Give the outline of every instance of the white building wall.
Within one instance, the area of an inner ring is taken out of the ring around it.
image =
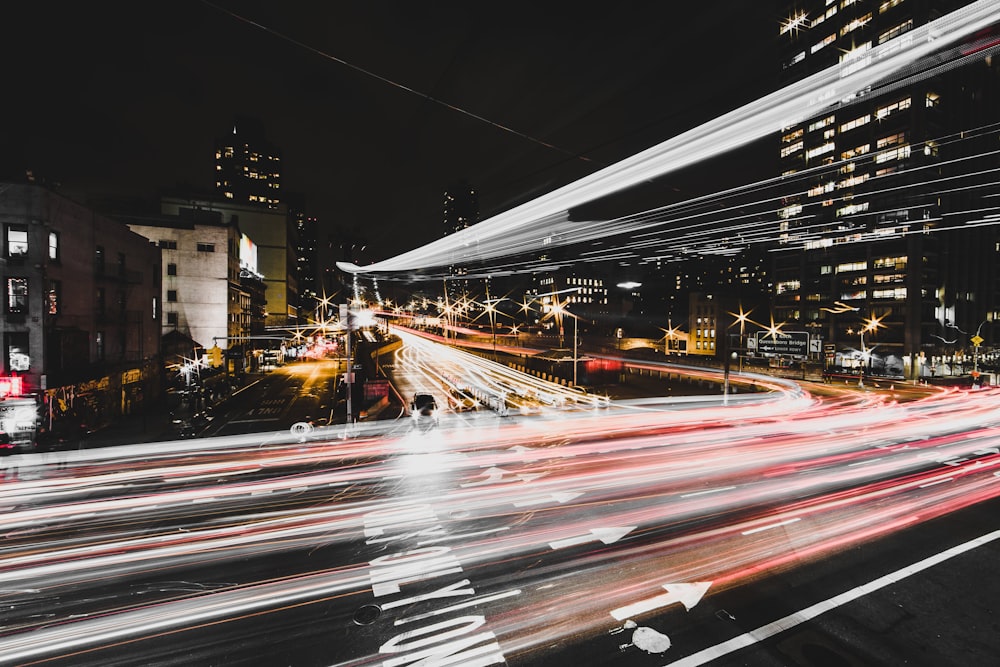
[[[158,243],[162,252],[163,334],[175,329],[189,336],[205,349],[217,345],[223,349],[227,347],[229,316],[229,229],[224,226],[196,225],[191,228],[178,228],[129,224],[132,230]],[[176,265],[176,275],[170,275],[170,265]],[[171,321],[171,313],[176,313],[176,327]],[[177,248],[168,247],[175,242]]]

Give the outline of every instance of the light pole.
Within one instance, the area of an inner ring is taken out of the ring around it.
[[[859,378],[858,387],[864,388],[863,379],[866,364],[870,356],[865,347],[864,340],[864,332],[875,332],[881,325],[881,318],[871,317],[864,321],[864,324],[859,331],[861,350],[861,361],[859,369]]]
[[[739,313],[731,313],[736,319],[740,326],[739,351],[745,350],[745,326],[750,314],[752,310],[744,312],[741,304],[739,308]],[[739,353],[739,373],[742,374],[742,362],[743,354]]]
[[[573,339],[573,385],[577,386],[578,374],[577,370],[578,366],[578,331],[577,316],[569,312],[567,307],[558,301],[553,308],[553,313],[556,314],[560,329],[560,340],[562,340],[562,315],[568,315],[573,321],[574,326]],[[560,342],[560,347],[563,345]]]
[[[496,342],[495,319],[495,305],[487,300],[486,309],[489,317],[491,332],[493,357],[496,358]]]
[[[577,384],[578,344],[578,329],[577,316],[570,314],[573,320],[574,326],[573,349],[573,385],[576,386]]]

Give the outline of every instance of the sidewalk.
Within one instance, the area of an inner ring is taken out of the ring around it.
[[[165,401],[160,400],[144,412],[120,417],[110,425],[83,438],[78,445],[80,449],[170,440],[177,439],[178,435],[173,427],[171,414],[166,408]]]

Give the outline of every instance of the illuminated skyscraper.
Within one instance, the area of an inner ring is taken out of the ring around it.
[[[783,130],[776,143],[785,193],[777,209],[780,243],[774,256],[774,316],[823,339],[825,364],[904,374],[908,379],[961,370],[954,359],[966,357],[971,371],[973,353],[971,337],[978,330],[988,344],[997,343],[992,323],[1000,318],[997,226],[983,225],[983,209],[997,192],[996,183],[975,175],[988,166],[983,147],[991,125],[1000,115],[1000,72],[991,57],[977,57],[957,68],[932,70],[929,76],[875,86],[866,94],[828,106],[821,114]],[[778,26],[783,85],[833,66],[848,70],[867,66],[872,48],[897,40],[906,41],[908,32],[968,3],[957,1],[911,0],[807,0],[787,3]],[[984,35],[958,48],[969,55],[997,36]]]
[[[276,210],[282,201],[281,190],[281,153],[266,140],[262,123],[253,119],[237,116],[227,134],[217,139],[215,152],[216,190],[221,196],[238,204],[248,204]]]
[[[318,275],[318,219],[308,214],[304,196],[296,194],[287,196],[289,216],[295,229],[295,261],[300,311],[300,317],[307,319],[319,314],[314,312],[320,291]]]
[[[454,234],[475,224],[479,221],[479,208],[478,195],[475,189],[464,180],[460,180],[447,189],[444,194],[443,213],[443,236]],[[447,281],[448,298],[453,303],[463,303],[468,299],[470,286],[468,279],[464,277],[467,273],[467,268],[461,264],[462,257],[457,257],[448,269],[451,276]]]

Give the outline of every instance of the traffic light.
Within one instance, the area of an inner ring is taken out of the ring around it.
[[[212,367],[220,367],[222,364],[222,352],[221,348],[216,345],[211,348],[207,349],[209,360],[209,365]]]

